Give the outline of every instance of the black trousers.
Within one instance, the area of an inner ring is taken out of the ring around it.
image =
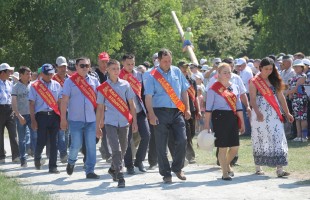
[[[16,127],[16,123],[13,110],[12,109],[11,105],[7,104],[8,105],[0,105],[0,159],[5,159],[6,156],[4,152],[4,128],[6,127],[8,131],[11,149],[12,155],[12,160],[13,160],[18,157],[19,157],[19,149],[17,141]]]

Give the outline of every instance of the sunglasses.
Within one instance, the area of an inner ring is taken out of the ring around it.
[[[89,68],[90,68],[90,64],[80,64],[78,65],[82,68],[86,68],[84,67]]]

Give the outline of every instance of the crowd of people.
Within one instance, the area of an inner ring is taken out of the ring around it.
[[[205,129],[215,133],[218,163],[222,170],[222,180],[229,181],[234,177],[233,166],[238,157],[239,134],[251,135],[254,161],[257,175],[264,174],[262,166],[275,167],[277,176],[282,177],[291,174],[282,168],[288,164],[288,153],[287,138],[299,142],[308,142],[309,105],[310,61],[301,53],[290,55],[281,54],[277,56],[271,55],[262,59],[236,58],[214,58],[209,68],[207,59],[201,58],[199,64],[180,61],[174,67],[171,50],[163,49],[153,55],[153,66],[146,62],[136,67],[134,54],[126,54],[119,60],[111,59],[108,53],[103,52],[98,55],[98,66],[93,69],[89,58],[83,57],[67,61],[65,57],[59,56],[56,60],[56,64],[43,64],[35,73],[28,67],[23,66],[14,72],[14,68],[5,62],[0,65],[0,164],[5,164],[6,152],[4,146],[4,127],[8,130],[13,162],[20,163],[21,167],[28,167],[27,157],[33,156],[35,169],[40,170],[46,159],[41,156],[45,147],[49,161],[48,165],[49,173],[58,174],[57,164],[58,154],[60,162],[67,164],[66,173],[72,176],[80,150],[84,156],[84,166],[86,178],[93,179],[101,178],[95,173],[96,157],[96,144],[101,140],[100,152],[103,159],[111,165],[108,172],[120,188],[125,187],[125,167],[127,174],[135,174],[135,168],[144,173],[157,167],[165,183],[172,183],[172,172],[181,180],[187,180],[183,170],[186,160],[190,164],[196,163],[193,139],[195,135]],[[133,136],[136,132],[141,137],[138,146],[132,145]],[[143,162],[148,155],[149,168],[144,167]],[[171,155],[172,163],[168,161],[168,149]]]

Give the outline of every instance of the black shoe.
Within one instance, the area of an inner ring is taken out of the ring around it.
[[[27,161],[25,160],[21,160],[21,167],[25,168],[26,166],[27,168]]]
[[[87,179],[98,179],[101,177],[97,175],[98,174],[92,173],[88,173],[86,176]]]
[[[222,180],[229,181],[233,180],[232,179],[230,176],[226,177],[223,177],[222,175]]]
[[[49,169],[49,173],[54,174],[59,174],[60,172],[56,169],[58,168],[51,168],[53,169]]]
[[[136,174],[135,173],[134,167],[127,167],[127,174],[132,175]]]
[[[124,178],[120,178],[118,181],[118,188],[124,188],[125,186],[125,179]]]
[[[40,160],[35,159],[34,162],[35,168],[38,170],[40,170],[42,165],[41,164]]]
[[[147,171],[142,162],[138,164],[134,164],[135,167],[138,167],[139,171],[143,172],[147,172]]]
[[[72,175],[74,170],[74,165],[72,165],[68,163],[66,169],[68,175]]]
[[[148,169],[149,170],[155,170],[157,166],[157,164],[153,165],[150,165]]]
[[[113,171],[110,167],[108,171],[108,172],[111,176],[113,178],[113,182],[114,180],[115,182],[119,180],[117,179],[116,174],[114,169]]]
[[[169,184],[172,183],[172,176],[165,176],[164,175],[163,180],[165,184]]]

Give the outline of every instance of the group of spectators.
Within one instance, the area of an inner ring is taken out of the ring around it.
[[[93,70],[89,58],[83,57],[67,62],[66,58],[59,56],[56,60],[56,65],[45,64],[33,73],[30,68],[23,66],[16,71],[6,63],[0,64],[0,164],[5,164],[6,152],[4,146],[4,127],[8,130],[12,154],[12,161],[27,167],[27,156],[33,156],[35,168],[40,170],[45,161],[41,155],[45,146],[49,161],[49,173],[59,173],[57,166],[58,151],[61,163],[67,163],[66,171],[69,176],[73,174],[78,154],[82,148],[86,178],[96,179],[100,178],[94,171],[96,160],[96,143],[101,140],[100,154],[111,166],[108,171],[114,181],[118,181],[118,187],[125,187],[123,168],[123,161],[128,174],[135,174],[135,167],[142,172],[146,172],[143,162],[148,154],[149,170],[155,169],[157,165],[165,183],[172,182],[172,171],[180,180],[187,180],[182,169],[186,160],[191,164],[196,163],[192,140],[195,135],[205,129],[215,132],[218,161],[223,173],[222,180],[231,180],[234,175],[232,162],[237,159],[239,143],[239,134],[252,135],[253,151],[257,175],[264,174],[261,165],[277,167],[277,175],[281,177],[290,175],[282,169],[287,163],[287,148],[286,137],[295,141],[305,142],[308,140],[309,102],[308,84],[310,83],[310,61],[301,53],[290,55],[281,54],[277,56],[271,55],[263,59],[250,59],[246,57],[236,58],[214,58],[209,67],[207,59],[202,58],[199,63],[178,62],[176,67],[172,65],[172,53],[165,48],[152,56],[153,66],[146,62],[136,67],[134,54],[126,54],[118,61],[113,59],[105,52],[98,54],[98,66]],[[263,146],[262,142],[272,145],[276,142],[265,134],[270,133],[281,145],[271,152]],[[140,139],[137,151],[132,142],[135,131],[139,133]],[[169,163],[167,156],[167,146],[172,156],[172,164]],[[285,133],[283,126],[284,119],[287,119]],[[264,91],[270,94],[268,99]]]

